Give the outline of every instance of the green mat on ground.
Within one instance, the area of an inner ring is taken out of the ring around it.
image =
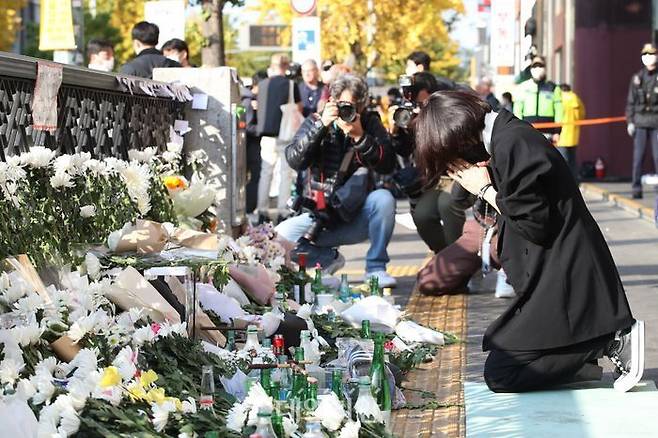
[[[497,394],[490,391],[483,382],[465,382],[464,387],[466,410],[466,438],[497,437],[511,438],[516,437],[587,438],[658,437],[658,390],[653,382],[645,381],[629,393],[620,393],[611,388],[611,383],[598,382],[556,390],[516,394]]]

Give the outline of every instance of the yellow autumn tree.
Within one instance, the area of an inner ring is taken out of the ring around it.
[[[0,0],[0,51],[10,51],[14,43],[17,32],[21,24],[21,17],[20,13],[22,8],[26,6],[28,0]]]
[[[461,62],[456,56],[458,47],[450,38],[443,14],[450,11],[463,13],[463,4],[461,0],[425,0],[411,3],[405,0],[318,0],[318,13],[321,19],[322,58],[351,63],[357,71],[363,72],[374,67],[381,69],[390,80],[404,71],[404,63],[407,55],[414,50],[423,50],[429,53],[433,60],[432,69],[434,73],[451,76]],[[289,1],[273,0],[261,0],[256,9],[260,11],[260,17],[263,22],[280,22],[291,25],[294,14]],[[290,45],[290,31],[282,34],[282,44]]]

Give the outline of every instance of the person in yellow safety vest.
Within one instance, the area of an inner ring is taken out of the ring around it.
[[[563,113],[562,102],[562,95],[561,90],[554,82],[546,80],[546,65],[543,57],[537,56],[532,59],[530,72],[532,77],[518,85],[514,94],[514,103],[513,112],[517,117],[530,123],[561,122]],[[546,136],[556,142],[560,128],[551,128],[549,129],[540,129]]]
[[[582,101],[576,93],[572,91],[570,85],[563,83],[560,87],[562,94],[562,101],[563,113],[562,122],[563,124],[557,144],[557,149],[567,162],[576,180],[578,180],[576,157],[576,150],[579,142],[580,128],[581,127],[572,123],[584,119],[585,115],[585,107]]]

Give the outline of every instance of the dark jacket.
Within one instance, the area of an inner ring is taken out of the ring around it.
[[[393,171],[395,163],[395,155],[392,148],[389,136],[377,113],[367,111],[362,114],[361,119],[364,131],[364,135],[356,145],[352,139],[344,135],[340,129],[333,125],[326,127],[322,126],[318,114],[311,114],[303,123],[290,144],[286,148],[286,158],[290,166],[297,171],[310,170],[311,178],[315,181],[328,180],[336,177],[344,156],[353,147],[356,152],[347,172],[347,176],[351,175],[358,167],[364,166],[381,174],[389,173]]]
[[[626,115],[628,123],[634,123],[636,127],[645,128],[658,128],[658,71],[649,72],[646,68],[644,68],[632,77],[627,98]]]
[[[251,90],[243,87],[241,90],[241,99],[242,105],[245,109],[245,115],[247,142],[257,142],[259,145],[260,137],[258,134],[257,125],[257,111],[253,107],[251,103],[257,99]]]
[[[596,338],[629,327],[634,322],[616,266],[602,234],[585,203],[566,163],[557,150],[537,131],[505,110],[501,110],[494,124],[492,139],[492,157],[490,163],[497,192],[496,202],[500,209],[498,251],[501,263],[517,296],[509,308],[486,330],[482,349],[523,350],[542,350],[571,345]]]
[[[177,62],[167,58],[158,50],[154,48],[147,48],[141,52],[132,60],[121,67],[119,73],[126,75],[129,75],[152,79],[152,73],[154,68],[173,67],[181,67],[181,65]]]

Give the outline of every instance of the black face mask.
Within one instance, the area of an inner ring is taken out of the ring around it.
[[[487,161],[491,158],[485,147],[483,143],[479,143],[479,144],[463,148],[460,152],[460,157],[471,164],[475,164],[480,162]]]

